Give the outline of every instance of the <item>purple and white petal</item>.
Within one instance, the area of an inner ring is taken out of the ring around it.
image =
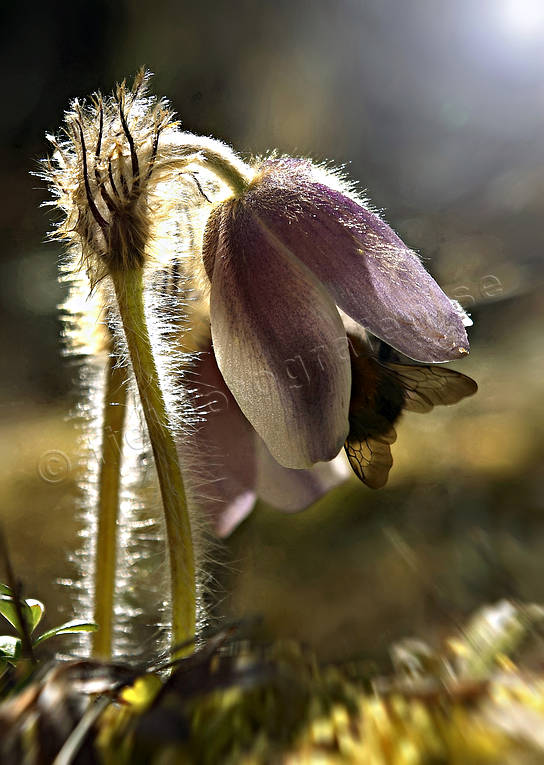
[[[264,163],[261,174],[250,187],[244,199],[245,206],[260,223],[264,238],[276,248],[280,242],[285,251],[299,258],[325,285],[340,308],[375,335],[413,359],[424,362],[438,362],[452,360],[468,352],[468,342],[462,317],[445,294],[425,269],[418,258],[380,217],[343,192],[325,184],[322,171],[303,160],[271,160]]]
[[[342,451],[333,461],[316,463],[311,469],[295,470],[281,466],[272,456],[263,441],[257,435],[256,439],[257,459],[257,469],[256,486],[258,496],[278,510],[286,512],[296,512],[307,508],[318,500],[334,487],[344,482],[349,476],[351,472],[347,462]]]
[[[219,368],[242,411],[265,442],[274,458],[286,467],[305,468],[316,462],[330,460],[339,452],[347,435],[351,375],[346,335],[336,307],[330,296],[308,268],[262,231],[262,226],[242,200],[223,204],[216,253],[204,255],[213,265],[210,304],[213,343]]]
[[[242,413],[224,382],[211,349],[200,354],[187,374],[189,391],[201,419],[190,438],[184,438],[180,446],[191,502],[196,509],[207,517],[218,536],[226,536],[251,512],[256,500],[255,486],[257,469],[255,447],[256,434]]]

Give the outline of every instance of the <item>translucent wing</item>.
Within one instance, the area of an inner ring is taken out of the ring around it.
[[[430,411],[435,405],[449,405],[454,404],[466,397],[475,394],[478,388],[476,382],[467,376],[450,369],[434,366],[425,366],[407,365],[387,362],[383,365],[394,374],[404,389],[404,403],[403,410],[422,413]]]
[[[396,432],[393,427],[389,432],[377,438],[369,436],[360,440],[350,434],[345,443],[345,450],[350,464],[358,478],[370,488],[378,489],[384,486],[388,479],[389,472],[393,463],[390,446],[396,439]]]

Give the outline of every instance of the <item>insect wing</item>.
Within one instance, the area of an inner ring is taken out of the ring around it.
[[[358,478],[370,488],[377,489],[382,487],[387,483],[389,472],[393,463],[390,446],[397,436],[393,428],[388,440],[379,440],[369,436],[360,440],[350,434],[345,443],[345,450],[350,464]]]
[[[454,404],[466,397],[475,394],[478,388],[476,382],[469,377],[454,370],[435,366],[422,366],[388,363],[384,366],[394,373],[403,387],[405,396],[403,410],[422,413],[429,412],[435,405],[449,405]]]

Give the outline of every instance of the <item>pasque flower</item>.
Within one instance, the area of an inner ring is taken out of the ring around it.
[[[115,416],[126,397],[112,394],[134,377],[153,453],[163,505],[170,568],[173,644],[192,638],[197,625],[197,587],[192,524],[184,483],[197,461],[205,464],[203,488],[216,505],[209,510],[219,533],[227,533],[250,510],[257,493],[286,510],[302,509],[339,479],[335,458],[345,443],[351,464],[367,485],[384,485],[389,467],[393,427],[411,392],[424,406],[451,402],[471,392],[466,384],[427,397],[416,389],[422,386],[396,362],[384,373],[364,351],[354,357],[346,329],[346,316],[401,353],[420,362],[445,362],[469,351],[461,313],[426,272],[419,260],[381,219],[335,176],[306,160],[269,159],[247,165],[223,143],[182,132],[165,102],[147,94],[147,74],[140,72],[130,90],[123,82],[112,96],[73,103],[42,174],[50,185],[60,219],[53,235],[69,244],[66,272],[79,281],[82,267],[98,300],[91,313],[96,321],[103,309],[108,360],[103,408],[103,450],[106,455],[110,430],[121,437],[125,418]],[[116,558],[115,535],[122,474],[120,455],[106,460],[100,474],[95,576],[97,618],[104,630],[99,653],[110,652]],[[183,352],[186,301],[192,288],[197,294],[203,263],[205,292],[189,302],[209,304],[210,337],[193,368],[196,412],[189,408],[178,418],[175,402],[186,397],[164,395],[179,369],[188,375],[194,357]],[[396,407],[386,413],[386,396],[376,395],[374,380],[396,393]],[[175,444],[175,423],[182,423],[185,442]],[[191,477],[191,496],[205,501]],[[213,392],[215,409],[204,401],[209,390]],[[194,432],[192,424],[207,411],[207,417]],[[175,311],[168,288],[174,286]],[[160,345],[169,336],[168,350]]]
[[[307,468],[318,462],[333,460],[348,437],[351,375],[348,341],[340,311],[412,360],[435,363],[453,360],[469,352],[463,314],[438,286],[415,255],[384,221],[334,175],[305,160],[282,158],[262,161],[243,190],[212,208],[204,236],[203,262],[210,285],[211,334],[219,370],[240,409],[278,463],[286,468]]]

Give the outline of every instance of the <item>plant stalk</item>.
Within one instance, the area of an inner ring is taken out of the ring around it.
[[[110,659],[112,650],[114,605],[117,553],[117,523],[120,499],[122,451],[127,398],[128,370],[126,366],[119,366],[117,355],[111,350],[106,371],[102,436],[102,458],[99,481],[98,522],[96,545],[94,584],[95,593],[94,602],[94,620],[100,628],[93,634],[92,645],[92,655],[104,659]]]
[[[143,268],[136,267],[129,270],[115,271],[111,274],[127,344],[151,443],[159,481],[165,519],[166,539],[170,562],[172,617],[172,642],[174,646],[194,638],[196,623],[196,593],[194,556],[191,529],[184,486],[171,426],[161,387],[148,330],[143,301]]]

